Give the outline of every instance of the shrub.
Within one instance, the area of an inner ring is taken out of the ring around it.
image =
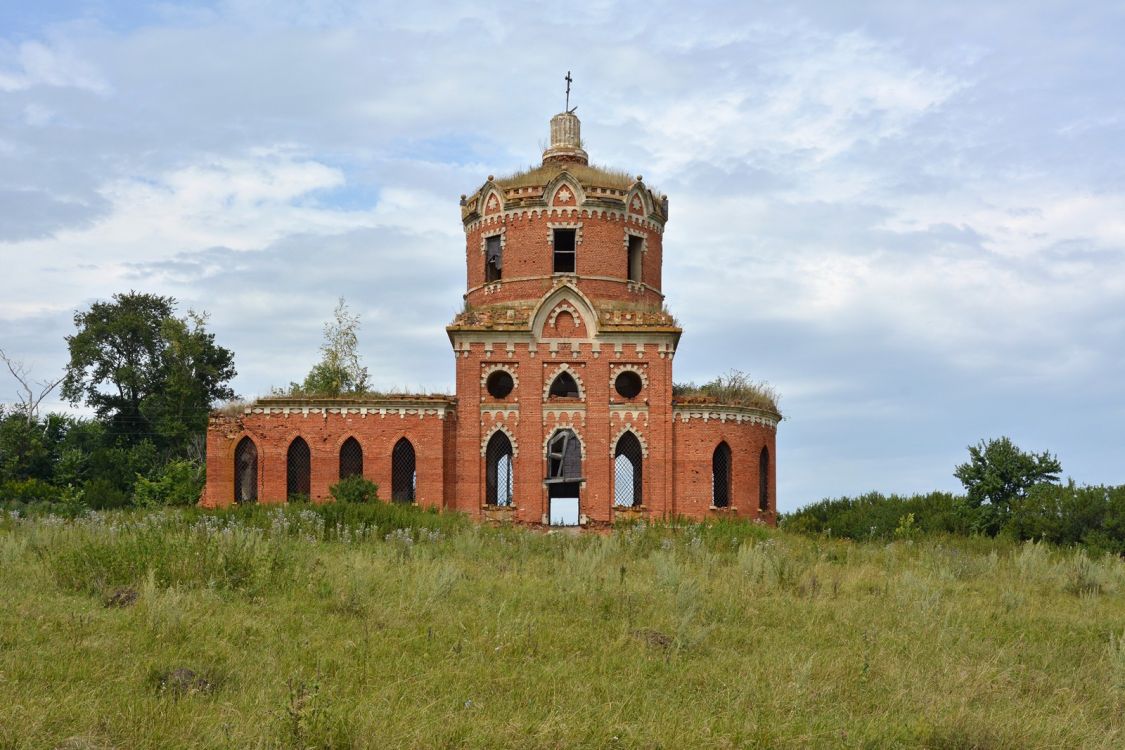
[[[172,459],[157,472],[154,480],[138,475],[134,488],[134,504],[143,507],[152,507],[164,505],[177,506],[190,506],[198,501],[203,487],[204,479],[202,467],[190,461],[181,459]]]
[[[378,485],[362,476],[352,476],[341,480],[330,487],[329,492],[333,499],[338,502],[359,503],[370,503],[378,501]]]
[[[969,507],[964,497],[941,492],[910,496],[884,495],[875,491],[855,498],[845,497],[823,500],[781,517],[780,524],[788,530],[807,533],[826,534],[859,540],[874,539],[890,540],[896,538],[896,533],[906,516],[913,516],[909,531],[911,535],[922,533],[941,533],[967,535],[975,531],[976,509]]]

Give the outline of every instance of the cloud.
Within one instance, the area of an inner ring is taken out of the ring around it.
[[[36,41],[28,41],[14,47],[0,45],[0,92],[15,92],[42,86],[79,89],[104,95],[109,89],[108,84],[94,66],[79,57],[74,51],[65,46],[52,46]]]
[[[598,2],[561,15],[554,6],[226,1],[206,6],[165,6],[131,14],[76,5],[70,20],[0,33],[0,339],[43,373],[61,368],[72,310],[129,288],[177,295],[185,305],[210,311],[214,332],[237,355],[239,391],[251,395],[301,377],[315,358],[321,326],[341,293],[363,317],[362,342],[378,386],[452,387],[453,364],[442,328],[460,304],[465,272],[457,199],[491,175],[532,164],[562,99],[561,76],[572,69],[585,139],[594,161],[640,173],[670,194],[671,218],[665,238],[664,292],[686,330],[676,362],[677,379],[703,380],[736,366],[779,386],[788,418],[780,431],[782,507],[845,491],[952,488],[948,470],[966,446],[985,434],[1006,433],[1073,457],[1088,481],[1124,481],[1102,444],[1120,442],[1103,417],[1123,409],[1125,300],[1125,153],[1119,148],[1122,114],[1111,72],[1124,67],[1119,11],[1091,6],[1064,23],[1039,5],[910,7],[806,2],[777,5]]]

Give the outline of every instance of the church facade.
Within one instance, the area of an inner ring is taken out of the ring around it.
[[[573,525],[639,518],[737,516],[775,523],[777,409],[673,395],[673,362],[682,331],[664,305],[662,285],[663,230],[668,219],[669,199],[648,188],[641,177],[591,166],[581,143],[579,119],[566,111],[551,119],[551,139],[540,166],[502,179],[492,177],[460,203],[466,241],[466,289],[463,309],[446,328],[456,362],[456,395],[313,399],[272,397],[260,399],[237,416],[213,414],[207,434],[207,481],[201,504],[215,508],[241,502],[283,502],[296,495],[326,501],[332,483],[360,474],[379,484],[381,499],[466,512],[477,519]]]

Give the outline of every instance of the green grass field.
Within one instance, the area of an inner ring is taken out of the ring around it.
[[[183,511],[106,513],[76,520],[4,517],[0,522],[0,748],[305,747],[425,748],[1048,747],[1117,748],[1125,745],[1125,561],[975,538],[862,543],[807,538],[741,524],[640,527],[584,535],[481,528],[458,519],[395,506],[338,506],[334,508],[245,509],[223,514]]]

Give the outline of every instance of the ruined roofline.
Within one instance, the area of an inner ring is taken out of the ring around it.
[[[784,417],[776,406],[754,405],[743,404],[722,400],[716,397],[706,396],[677,396],[672,399],[673,411],[686,411],[712,408],[716,410],[724,410],[771,417],[779,422]]]
[[[261,397],[247,403],[237,405],[237,413],[247,413],[256,408],[289,408],[293,409],[314,408],[340,408],[347,407],[370,408],[407,407],[434,407],[438,406],[455,407],[457,403],[457,397],[449,394],[357,394],[337,396],[273,396]],[[228,407],[213,410],[212,415],[217,416],[230,415],[231,411]]]

